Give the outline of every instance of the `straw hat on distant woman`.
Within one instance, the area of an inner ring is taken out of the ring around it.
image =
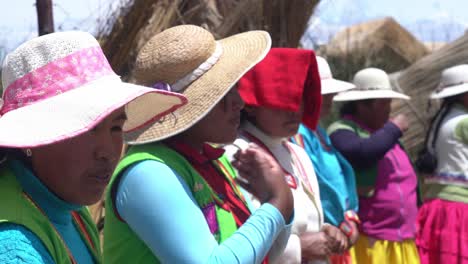
[[[421,172],[425,174],[424,202],[418,214],[418,230],[416,242],[418,247],[422,263],[452,263],[457,264],[468,263],[468,64],[452,66],[443,71],[438,89],[431,95],[431,99],[443,99],[442,106],[431,122],[430,129],[426,138],[426,151],[417,164]]]
[[[222,150],[207,143],[231,143],[236,136],[240,120],[240,111],[244,105],[235,85],[239,78],[266,55],[271,45],[269,34],[263,31],[246,32],[216,41],[212,34],[200,27],[189,24],[168,29],[152,37],[138,54],[134,72],[138,83],[158,88],[183,93],[189,100],[189,104],[155,123],[124,135],[131,146],[115,172],[106,197],[106,214],[104,236],[104,258],[107,263],[201,263],[267,263],[267,254],[271,245],[280,232],[284,231],[293,211],[292,196],[277,165],[259,149],[251,148],[239,152],[234,163],[243,177],[252,183],[250,190],[259,196],[264,205],[253,213],[233,179],[237,176]],[[141,111],[146,108],[135,106],[131,110]]]
[[[6,57],[2,70],[3,102],[0,112],[0,263],[101,263],[100,244],[96,228],[85,206],[97,202],[101,197],[120,156],[122,145],[122,131],[132,131],[175,110],[188,101],[181,95],[125,83],[113,72],[96,39],[87,32],[61,32],[38,37],[24,43]],[[142,112],[126,111],[125,107],[133,104],[153,106]],[[133,121],[126,123],[127,118]]]
[[[356,88],[340,93],[334,97],[334,101],[346,101],[341,110],[341,118],[332,124],[328,129],[333,146],[350,162],[354,169],[356,178],[357,191],[359,198],[360,237],[350,252],[354,263],[419,263],[419,258],[414,241],[416,230],[416,221],[418,197],[418,180],[409,157],[400,142],[400,138],[410,125],[403,114],[390,119],[391,103],[393,99],[409,100],[408,96],[392,90],[389,77],[385,71],[375,68],[367,68],[357,72],[354,77],[353,82]]]

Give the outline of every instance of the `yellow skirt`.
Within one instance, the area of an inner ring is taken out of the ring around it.
[[[384,240],[378,240],[367,237],[361,233],[359,238],[355,245],[350,250],[352,262],[356,264],[416,264],[420,263],[417,249],[414,240],[406,240],[402,242],[396,242]]]

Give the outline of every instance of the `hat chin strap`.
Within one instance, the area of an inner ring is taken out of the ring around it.
[[[216,42],[216,47],[214,53],[205,61],[201,64],[194,70],[175,82],[172,86],[171,84],[172,91],[177,92],[181,91],[197,79],[204,74],[214,66],[222,55],[223,51],[221,44],[218,42]]]

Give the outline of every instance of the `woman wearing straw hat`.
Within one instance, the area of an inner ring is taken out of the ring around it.
[[[258,195],[263,203],[262,207],[253,213],[249,209],[248,204],[234,181],[236,175],[231,164],[223,155],[224,151],[207,144],[232,142],[237,134],[241,110],[244,104],[234,85],[242,75],[265,56],[271,45],[271,40],[267,32],[261,31],[247,32],[216,41],[212,34],[200,27],[189,25],[184,25],[168,29],[154,36],[144,46],[137,56],[135,76],[138,83],[183,93],[190,100],[189,104],[163,119],[140,130],[126,134],[126,139],[131,146],[114,173],[106,199],[106,214],[104,235],[104,262],[109,263],[263,263],[272,243],[291,220],[293,209],[293,198],[276,163],[256,147],[238,152],[234,164],[244,178],[250,181],[249,189]],[[129,108],[137,112],[153,106],[146,104]]]
[[[421,172],[425,173],[425,185],[424,202],[418,214],[418,231],[416,241],[420,255],[421,263],[468,263],[468,64],[451,67],[443,71],[438,89],[431,95],[431,99],[443,99],[442,106],[432,121],[426,141],[427,158],[419,159],[418,166]],[[433,158],[428,158],[429,154]]]
[[[417,208],[418,181],[410,160],[400,143],[399,139],[409,126],[404,115],[399,115],[389,120],[392,99],[398,99],[409,100],[408,96],[392,90],[388,76],[384,71],[374,68],[369,68],[359,71],[354,77],[353,82],[356,88],[339,94],[333,100],[346,102],[341,110],[342,117],[328,128],[332,144],[344,155],[354,168],[356,176],[356,182],[359,199],[360,237],[351,252],[354,263],[419,263],[418,254],[414,243]]]
[[[329,254],[333,252],[341,252],[347,248],[347,240],[345,235],[337,228],[330,225],[323,225],[323,216],[318,186],[312,163],[303,149],[292,143],[288,142],[289,138],[295,134],[301,122],[314,130],[318,120],[321,100],[320,89],[320,81],[314,52],[310,50],[305,50],[285,48],[273,48],[264,60],[258,64],[239,81],[238,86],[239,91],[246,104],[240,135],[233,145],[227,147],[229,153],[237,146],[244,149],[250,143],[257,144],[277,160],[283,170],[294,197],[295,219],[292,228],[292,233],[288,240],[284,253],[271,249],[277,256],[270,257],[273,263],[325,263]]]
[[[2,79],[4,89],[0,121],[0,263],[101,263],[100,244],[96,228],[85,206],[95,203],[100,199],[120,156],[122,145],[122,131],[132,131],[176,109],[185,103],[186,99],[181,95],[124,83],[112,70],[95,38],[84,32],[61,32],[39,37],[24,43],[6,57],[3,68]],[[126,105],[138,104],[143,102],[155,105],[143,114],[123,110]],[[132,123],[124,123],[128,117]]]
[[[307,152],[313,164],[318,180],[322,205],[324,213],[324,221],[335,226],[340,228],[347,236],[349,240],[349,246],[351,246],[356,242],[359,235],[358,227],[359,219],[357,215],[358,203],[354,171],[349,163],[336,149],[331,143],[331,141],[324,128],[318,125],[316,129],[312,130],[301,124],[296,135],[292,138],[293,142],[304,148]],[[324,58],[317,56],[317,61],[321,82],[322,103],[320,113],[320,118],[322,119],[327,117],[331,111],[333,98],[337,93],[354,88],[354,84],[334,79],[328,63]],[[351,263],[351,258],[348,251],[341,255],[332,255],[330,259],[332,263]]]

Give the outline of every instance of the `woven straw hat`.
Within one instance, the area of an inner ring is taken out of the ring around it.
[[[0,147],[26,148],[50,144],[73,137],[90,130],[115,110],[128,104],[139,111],[132,110],[126,111],[129,121],[125,123],[124,130],[131,131],[157,119],[183,105],[187,101],[182,95],[131,84],[123,83],[117,75],[113,72],[96,39],[87,32],[70,31],[50,34],[27,41],[7,56],[3,64],[2,79],[4,89],[2,105],[0,111]]]
[[[432,93],[430,97],[432,99],[440,99],[449,97],[468,92],[468,67],[467,63],[462,65],[455,66],[445,69],[442,73],[440,82],[438,87],[435,92]]]
[[[329,65],[327,61],[322,57],[316,56],[317,63],[321,81],[321,93],[322,95],[326,94],[337,93],[345,91],[351,89],[355,87],[355,85],[351,83],[339,80],[333,78],[331,70]]]
[[[160,82],[169,83],[171,91],[183,93],[190,101],[186,106],[179,109],[172,114],[166,116],[158,122],[141,129],[124,134],[126,141],[130,144],[142,144],[165,139],[188,129],[209,113],[212,109],[248,70],[265,57],[271,45],[271,39],[268,33],[264,31],[252,31],[239,34],[216,41],[211,33],[200,27],[191,25],[183,25],[168,29],[156,35],[149,40],[138,54],[134,74],[137,83],[149,86],[158,87]],[[214,130],[216,124],[212,124]]]
[[[408,100],[411,98],[406,95],[397,92],[393,90],[391,86],[389,77],[386,72],[380,69],[374,68],[367,68],[357,72],[353,79],[353,83],[357,88],[340,93],[334,97],[334,101],[352,101],[370,99],[386,98],[397,99],[401,99]]]

